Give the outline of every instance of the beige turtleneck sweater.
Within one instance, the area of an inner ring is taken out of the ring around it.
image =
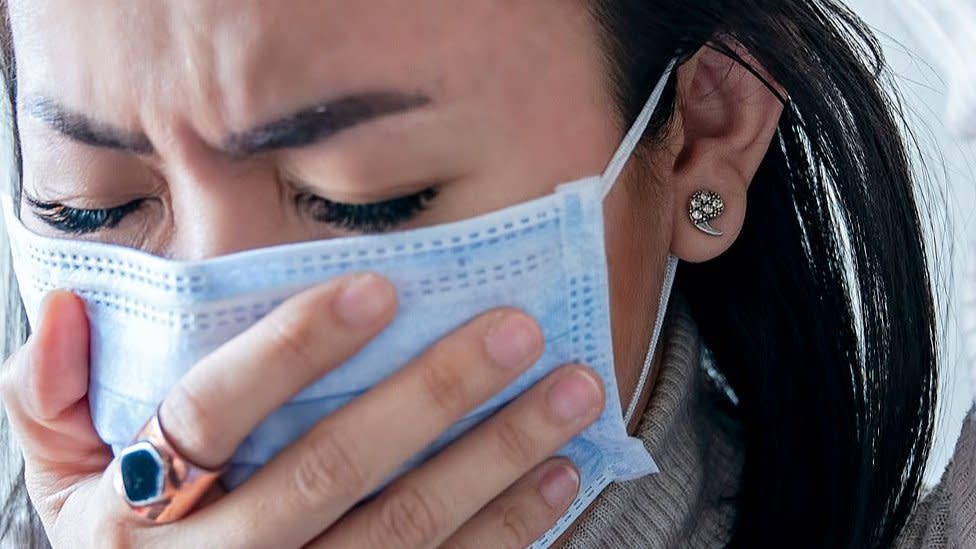
[[[629,482],[611,484],[589,509],[564,547],[568,549],[619,548],[719,548],[727,545],[734,523],[734,499],[740,480],[743,462],[742,443],[736,426],[718,407],[727,405],[724,394],[705,372],[701,353],[702,345],[693,319],[678,298],[671,308],[664,336],[662,366],[647,409],[635,435],[643,441],[660,468],[660,473]],[[976,548],[976,413],[975,409],[967,419],[952,462],[939,485],[929,492],[914,512],[897,545],[899,549]]]
[[[742,445],[734,424],[724,420],[717,408],[725,396],[713,386],[702,367],[701,345],[696,326],[680,299],[674,299],[662,337],[662,363],[649,403],[635,435],[643,441],[660,469],[660,473],[629,482],[611,484],[591,506],[564,547],[568,549],[614,548],[702,548],[725,547],[734,523],[735,508],[729,503],[736,495],[743,464]]]

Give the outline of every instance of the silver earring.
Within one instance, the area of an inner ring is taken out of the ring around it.
[[[691,221],[701,232],[714,237],[720,237],[725,234],[721,231],[716,229],[710,225],[711,221],[721,216],[724,212],[725,208],[724,201],[719,194],[711,191],[699,190],[692,195],[689,201],[689,217]]]

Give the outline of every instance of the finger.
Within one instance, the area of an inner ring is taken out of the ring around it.
[[[421,451],[455,422],[509,384],[539,358],[542,350],[542,332],[530,317],[512,310],[497,310],[477,318],[438,343],[375,388],[328,417],[254,475],[250,481],[207,510],[222,517],[214,522],[242,523],[267,522],[278,525],[277,532],[252,532],[247,541],[259,545],[301,545],[314,538],[388,477],[404,462]]]
[[[81,299],[69,292],[57,291],[48,295],[41,307],[41,320],[31,340],[4,366],[0,394],[24,453],[26,485],[33,505],[40,515],[54,547],[84,545],[83,540],[98,540],[98,545],[115,546],[110,539],[126,539],[135,532],[118,496],[107,487],[105,472],[112,460],[111,449],[100,440],[93,426],[87,399],[89,375],[89,329],[85,307]]]
[[[579,475],[569,462],[563,459],[553,459],[538,467],[481,510],[442,545],[440,549],[470,549],[488,547],[503,549],[522,549],[544,535],[568,509],[578,493],[580,480]]]
[[[165,525],[160,525],[136,513],[127,505],[115,486],[113,477],[118,463],[113,462],[102,475],[78,483],[60,503],[57,520],[47,530],[55,547],[160,547],[172,545],[172,540],[182,539],[179,521]],[[196,504],[192,513],[210,506],[226,495],[226,491],[219,483],[215,483]],[[210,524],[205,527],[218,532],[219,527]],[[216,543],[210,546],[225,546]]]
[[[321,547],[395,548],[434,547],[450,536],[482,508],[539,463],[554,453],[599,416],[604,400],[602,385],[594,372],[580,366],[570,366],[560,370],[545,379],[516,401],[430,461],[397,481],[373,501],[349,514],[343,521],[324,533],[320,539]]]
[[[204,495],[194,506],[194,510],[199,510],[205,508],[219,500],[227,494],[227,490],[218,482],[213,484],[209,490]]]
[[[167,437],[185,457],[205,467],[226,461],[239,443],[267,414],[288,400],[311,382],[345,361],[389,321],[395,307],[395,294],[389,283],[374,275],[363,275],[340,279],[303,293],[288,301],[242,335],[223,346],[198,364],[166,398],[160,410],[160,420],[166,427]],[[87,525],[76,522],[87,515],[84,508],[97,501],[106,522],[100,528],[111,530],[112,539],[123,540],[146,536],[162,540],[171,536],[182,540],[187,523],[196,524],[199,531],[208,535],[208,543],[188,546],[248,546],[247,532],[254,524],[242,525],[240,543],[229,543],[225,530],[210,522],[192,521],[200,512],[218,504],[223,491],[215,486],[196,506],[198,511],[171,525],[152,525],[129,510],[115,490],[113,475],[117,464],[113,463],[95,483],[87,483],[77,496],[65,502],[70,529],[86,531]],[[148,543],[141,541],[127,545],[142,546]]]
[[[71,293],[58,291],[47,295],[41,307],[41,320],[34,335],[8,362],[0,373],[0,396],[25,457],[25,481],[33,503],[47,526],[53,524],[65,502],[86,479],[96,478],[111,460],[111,451],[100,440],[93,426],[86,397],[88,386],[88,326],[84,303]]]
[[[0,395],[25,454],[28,468],[35,473],[53,473],[60,480],[101,471],[111,459],[111,452],[100,440],[93,426],[87,400],[88,380],[89,331],[84,302],[70,292],[58,291],[48,295],[41,307],[42,320],[31,340],[14,355],[5,366],[0,384]]]
[[[226,462],[243,439],[267,416],[311,383],[349,359],[392,319],[396,306],[395,290],[389,282],[376,275],[365,274],[340,279],[305,292],[289,300],[240,336],[220,348],[194,367],[166,397],[159,412],[167,437],[183,456],[199,466],[215,468]]]

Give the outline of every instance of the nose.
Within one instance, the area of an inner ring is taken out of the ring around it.
[[[147,116],[146,120],[168,120],[166,124],[147,123],[147,132],[153,139],[159,161],[157,168],[166,185],[166,226],[160,231],[163,235],[155,249],[170,258],[187,261],[201,260],[259,248],[330,237],[329,227],[310,223],[301,216],[294,203],[294,191],[286,179],[281,177],[283,156],[272,152],[245,158],[236,157],[222,150],[219,137],[228,133],[228,129],[217,123],[207,124],[190,122],[179,117]],[[209,141],[204,135],[214,136]]]
[[[175,259],[191,261],[216,257],[242,251],[309,239],[309,235],[301,235],[301,224],[297,222],[291,202],[274,166],[269,163],[236,161],[216,156],[210,160],[185,163],[167,173],[170,224],[165,253]]]
[[[178,199],[174,197],[172,201],[173,228],[169,244],[169,255],[175,259],[190,260],[206,259],[242,251],[295,241],[296,237],[290,236],[284,216],[284,206],[272,183],[267,183],[265,189],[247,188],[241,184],[232,189],[225,186],[204,188],[196,187],[192,193],[183,191]]]

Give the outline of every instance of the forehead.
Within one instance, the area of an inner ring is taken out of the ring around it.
[[[238,128],[287,108],[319,101],[325,96],[387,88],[423,92],[445,102],[485,91],[529,92],[528,87],[554,84],[545,75],[574,76],[597,59],[595,32],[584,3],[566,0],[291,0],[11,0],[11,13],[21,93],[52,96],[97,115],[111,113],[119,124],[134,124],[150,109],[165,109],[222,127]],[[131,120],[118,119],[119,113],[127,113]]]

